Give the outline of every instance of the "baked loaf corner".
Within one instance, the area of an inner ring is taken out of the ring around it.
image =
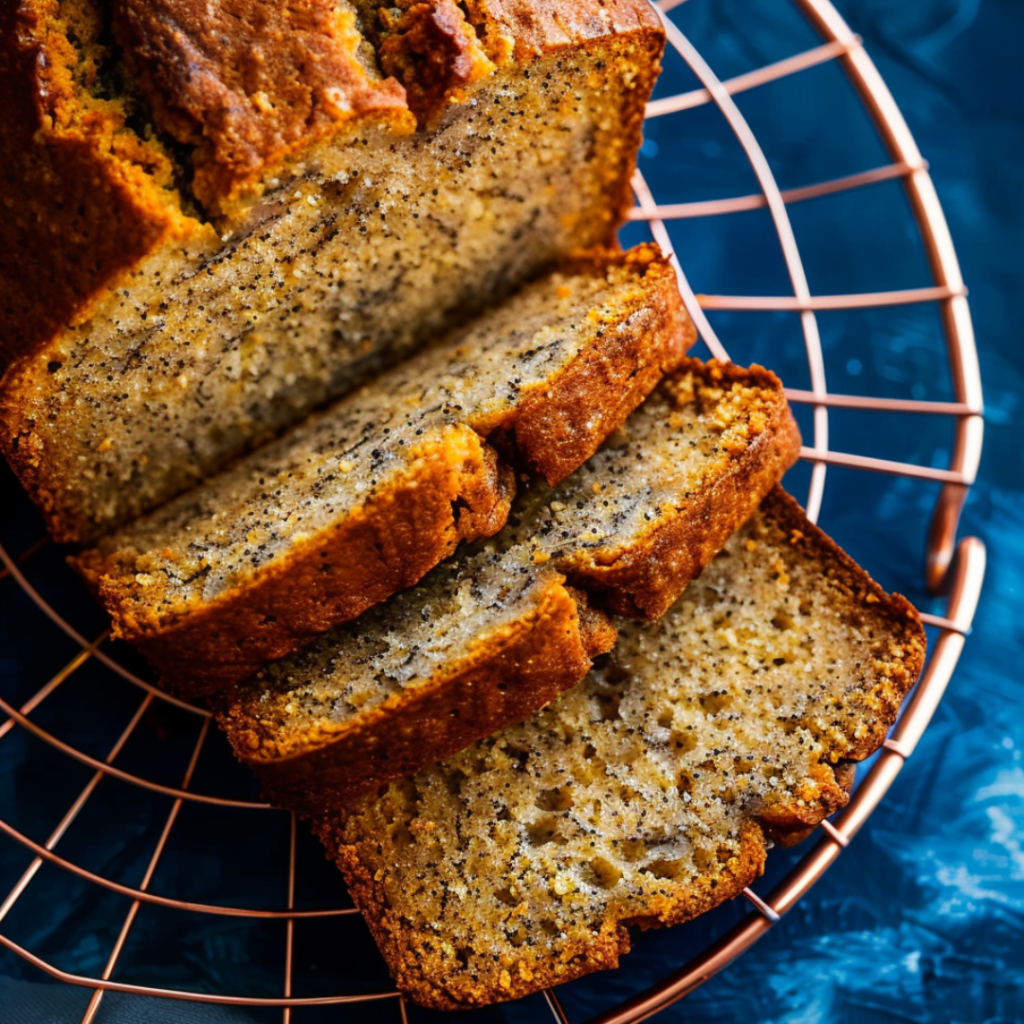
[[[659,623],[621,623],[619,644],[582,682],[533,719],[474,744],[459,755],[343,807],[324,805],[314,824],[331,857],[337,861],[401,989],[422,1005],[446,1010],[506,1001],[616,964],[630,946],[629,929],[677,925],[740,893],[762,870],[769,842],[795,843],[847,801],[854,764],[879,748],[923,665],[926,638],[915,610],[899,595],[888,595],[806,517],[795,502],[778,488]]]
[[[0,9],[0,142],[6,161],[0,192],[0,447],[60,543],[87,543],[182,491],[550,268],[575,249],[610,244],[630,202],[629,184],[646,102],[659,69],[664,34],[647,0],[455,3],[449,0],[386,7],[361,0],[231,0],[12,0]]]

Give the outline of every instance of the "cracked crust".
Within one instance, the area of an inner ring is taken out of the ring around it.
[[[805,517],[795,501],[776,487],[756,515],[661,623],[624,626],[618,647],[586,680],[533,720],[476,744],[449,761],[343,808],[325,804],[313,826],[340,868],[401,990],[426,1007],[449,1010],[513,999],[616,964],[630,946],[629,929],[679,924],[737,895],[763,871],[769,839],[790,846],[847,802],[856,764],[878,749],[924,664],[925,636],[918,615],[903,597],[888,594]]]
[[[470,22],[451,0],[398,4],[402,16],[382,34],[376,20],[395,9],[357,0],[354,4],[307,0],[285,5],[263,0],[118,0],[112,6],[113,30],[133,79],[107,69],[110,58],[105,15],[93,0],[17,0],[0,11],[0,83],[6,100],[0,112],[0,140],[8,160],[0,232],[0,278],[6,298],[0,309],[0,367],[35,350],[64,326],[85,321],[95,300],[161,245],[193,239],[214,247],[218,241],[195,202],[228,219],[245,213],[246,195],[259,192],[282,163],[337,134],[348,145],[353,125],[371,124],[397,137],[416,131],[416,110],[428,115],[470,101],[472,89],[499,69],[529,64],[544,55],[591,47],[612,37],[643,37],[651,59],[637,70],[637,89],[650,93],[664,34],[645,0],[592,3],[570,0],[544,4],[473,0]],[[623,135],[638,135],[643,103],[626,113]],[[628,204],[628,175],[618,177],[617,223]],[[168,137],[167,144],[136,128],[151,117]]]
[[[453,0],[401,1],[395,8],[359,1],[351,5],[319,0],[300,0],[284,6],[271,0],[220,0],[216,4],[187,0],[117,0],[113,26],[127,60],[160,125],[181,142],[193,146],[194,190],[201,203],[218,207],[290,157],[360,118],[380,118],[390,134],[404,135],[430,123],[449,106],[469,99],[471,87],[503,66],[612,35],[660,29],[656,18],[643,3],[620,0],[608,6],[577,1],[551,4],[475,2],[467,5],[470,19]]]
[[[207,208],[223,209],[237,194],[295,154],[360,119],[378,118],[390,133],[401,135],[415,131],[403,88],[395,78],[380,78],[373,51],[360,31],[354,9],[330,0],[298,0],[283,5],[275,0],[115,0],[113,30],[136,85],[150,105],[156,123],[191,151],[194,196]]]
[[[466,20],[462,9],[452,0],[435,0],[434,3],[405,3],[399,14],[383,8],[377,14],[382,29],[377,48],[382,71],[403,84],[408,105],[420,125],[431,125],[449,106],[465,98],[468,87],[492,73],[495,69],[474,29]]]

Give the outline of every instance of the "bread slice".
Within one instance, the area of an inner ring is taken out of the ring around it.
[[[500,459],[489,438],[515,463],[557,481],[576,468],[655,385],[665,370],[677,364],[696,335],[681,305],[672,268],[653,246],[641,246],[627,253],[592,252],[532,285],[496,309],[218,475],[110,536],[74,560],[113,616],[115,636],[136,643],[156,666],[164,682],[183,694],[198,695],[240,678],[416,581],[465,540],[492,534],[504,524],[514,484],[510,465]]]
[[[609,244],[631,201],[629,186],[645,105],[659,69],[664,34],[647,0],[518,0],[381,4],[343,0],[118,0],[12,0],[0,8],[0,136],[5,168],[0,184],[0,370],[0,446],[60,542],[86,543],[220,469],[232,459],[546,271],[575,249]]]
[[[401,990],[423,1005],[449,1010],[515,998],[616,964],[630,946],[629,929],[676,925],[736,896],[761,873],[770,839],[788,845],[845,803],[853,776],[847,766],[878,749],[922,666],[926,640],[916,612],[900,595],[889,596],[805,517],[796,503],[778,488],[658,624],[622,624],[618,646],[586,679],[539,715],[471,746],[455,757],[341,809],[323,809],[313,825],[340,868]]]
[[[616,574],[601,581],[596,601],[648,587],[652,600],[673,600],[753,510],[799,453],[799,436],[777,380],[769,371],[688,361],[631,416],[618,438],[553,491],[540,485],[524,492],[513,506],[512,524],[498,539],[439,568],[419,585],[222,694],[215,708],[237,756],[260,774],[267,798],[304,814],[313,813],[325,798],[344,800],[390,779],[407,775],[532,712],[584,677],[594,655],[610,648],[616,634],[607,619],[576,586],[591,586],[593,564],[608,562]]]

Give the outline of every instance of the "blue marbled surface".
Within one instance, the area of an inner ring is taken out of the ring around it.
[[[664,1021],[827,1024],[909,1021],[918,1024],[1007,1024],[1024,1021],[1024,523],[1024,446],[1020,403],[1024,394],[1024,183],[1024,2],[1020,0],[846,0],[838,5],[873,55],[929,161],[971,293],[986,400],[986,453],[960,529],[989,545],[989,570],[974,632],[932,726],[879,810],[817,887],[745,957],[664,1014]],[[835,177],[888,162],[878,139],[838,66],[830,64],[736,97],[784,188]],[[822,294],[925,285],[931,280],[899,185],[891,183],[790,208],[812,291]],[[933,400],[952,398],[938,317],[930,305],[819,316],[829,390]],[[930,484],[831,469],[820,522],[888,588],[901,590],[924,609],[942,612],[921,586],[924,533],[936,489]],[[281,937],[247,938],[215,918],[192,919],[187,938],[167,916],[143,910],[119,977],[277,993]],[[705,106],[649,124],[641,165],[661,202],[755,193],[757,183],[719,114]],[[690,0],[672,14],[722,78],[741,73],[819,42],[787,0]],[[695,290],[708,293],[783,294],[789,287],[769,217],[760,212],[678,223],[672,237]],[[101,971],[126,907],[44,868],[34,885],[48,885],[49,906],[12,912],[3,929],[71,971]],[[573,983],[560,993],[575,1022],[656,981],[736,920],[746,907],[727,906],[686,927],[640,936],[622,971]],[[287,836],[280,821],[250,835],[243,820],[229,826],[242,856],[211,870],[189,850],[221,821],[195,813],[170,851],[159,888],[213,900],[260,881],[264,851],[280,853]],[[39,838],[46,836],[81,785],[60,760],[13,734],[0,743],[0,816]],[[952,434],[941,418],[832,413],[832,448],[943,466]],[[100,872],[136,885],[167,808],[133,797],[121,810],[118,836],[87,818],[61,847]],[[734,359],[769,364],[794,388],[809,385],[796,316],[722,313],[712,320]],[[44,629],[26,649],[23,623],[39,621],[9,590],[1,593],[0,693],[19,696],[69,657],[66,641]],[[12,955],[0,949],[0,1023],[55,1024],[80,1020],[88,994],[48,982]],[[338,965],[345,961],[364,991],[386,985],[365,930],[317,928],[299,954],[308,991],[336,990]],[[100,1024],[232,1024],[281,1016],[108,996],[97,1018]],[[295,1013],[295,1022],[398,1019],[394,1003],[359,1010],[342,1008]],[[544,1020],[547,1012],[539,998],[463,1018],[483,1022]],[[0,891],[5,893],[29,862],[24,849],[0,836]],[[308,885],[322,890],[338,886],[311,842],[301,842]],[[88,715],[69,723],[65,713],[62,736],[87,748],[104,743]],[[0,520],[3,541],[16,551],[35,538],[32,524],[16,515]],[[174,718],[156,724],[163,742],[186,753],[194,737]],[[696,86],[677,60],[669,60],[659,96]],[[800,849],[773,854],[762,892],[802,853]],[[797,469],[787,483],[798,496],[805,494],[807,469]],[[279,906],[282,894],[270,885],[262,903]],[[146,750],[128,750],[127,765],[144,763]],[[232,765],[216,758],[209,771],[232,772]]]

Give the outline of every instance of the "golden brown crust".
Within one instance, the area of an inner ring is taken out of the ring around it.
[[[332,859],[336,861],[401,990],[422,1005],[443,1010],[482,1006],[526,995],[596,970],[616,967],[620,954],[629,951],[628,927],[652,928],[673,925],[690,919],[741,893],[764,869],[768,837],[788,847],[804,839],[825,819],[848,802],[857,763],[878,750],[924,664],[925,637],[918,613],[901,595],[887,593],[824,533],[808,521],[797,502],[776,486],[760,505],[773,524],[839,594],[852,626],[868,615],[884,624],[887,658],[870,670],[876,681],[865,703],[872,716],[858,723],[855,744],[834,762],[820,761],[806,787],[796,788],[790,801],[773,804],[756,812],[743,826],[740,853],[717,872],[700,875],[692,884],[650,900],[643,915],[619,913],[611,903],[598,931],[585,943],[569,943],[557,960],[534,952],[527,944],[516,949],[516,963],[485,978],[472,977],[468,971],[453,970],[451,957],[444,954],[445,934],[412,928],[390,902],[388,892],[400,883],[401,863],[382,864],[373,834],[353,831],[344,810],[324,804],[313,825]]]
[[[655,244],[642,244],[623,253],[609,254],[606,249],[578,254],[561,268],[565,274],[602,273],[606,266],[618,263],[634,267],[641,273],[644,310],[647,320],[643,330],[622,331],[621,326],[614,345],[588,348],[559,376],[552,387],[527,398],[518,409],[508,438],[499,435],[493,438],[499,449],[510,443],[518,451],[518,459],[553,486],[593,455],[606,437],[647,397],[664,374],[677,368],[698,335],[683,306],[673,268]],[[619,311],[614,309],[608,317],[610,332],[618,325]],[[586,430],[581,429],[580,409],[587,409]]]
[[[270,0],[118,0],[114,5],[114,29],[126,60],[161,127],[183,143],[193,146],[194,190],[199,201],[212,208],[298,150],[310,146],[355,118],[383,115],[391,132],[402,134],[416,127],[407,112],[404,91],[395,79],[379,80],[367,65],[366,44],[355,23],[355,13],[327,0],[300,0],[286,4]]]
[[[591,666],[591,658],[610,649],[616,634],[605,617],[577,604],[578,594],[572,594],[558,574],[551,574],[529,612],[473,645],[462,661],[448,666],[414,691],[394,693],[370,713],[339,725],[320,723],[304,733],[299,744],[285,738],[272,749],[265,730],[253,716],[252,702],[236,702],[233,688],[214,701],[218,720],[236,752],[262,778],[264,798],[305,815],[315,814],[322,802],[351,800],[390,780],[411,775],[431,761],[446,758],[493,731],[496,723],[508,724],[525,718],[584,677]]]
[[[174,613],[156,615],[134,568],[138,552],[118,551],[105,557],[94,550],[70,560],[114,615],[114,637],[130,639],[160,670],[161,683],[184,697],[198,697],[251,674],[263,663],[281,657],[338,623],[349,620],[396,591],[412,585],[465,540],[492,535],[505,524],[515,484],[512,474],[470,428],[457,425],[413,454],[410,465],[386,492],[354,510],[342,523],[294,545],[290,557],[196,608],[187,606]]]
[[[107,8],[92,0],[15,0],[0,9],[0,147],[5,155],[4,183],[0,193],[0,371],[14,359],[38,350],[68,326],[86,320],[93,302],[163,244],[196,234],[217,242],[211,228],[185,215],[194,195],[178,195],[176,184],[191,180],[195,197],[214,215],[234,216],[243,193],[257,190],[285,159],[305,153],[340,128],[366,123],[400,135],[416,128],[402,84],[375,72],[376,55],[347,8],[321,0],[279,4],[266,0],[117,0],[111,17],[134,77],[132,102],[145,101],[142,113],[188,149],[173,160],[162,145],[129,127],[123,98],[98,99],[97,68],[111,56],[99,41]],[[496,68],[577,47],[585,51],[614,36],[622,37],[622,60],[638,102],[623,112],[620,155],[607,155],[610,230],[615,229],[629,203],[627,166],[638,145],[644,102],[658,73],[664,33],[645,0],[560,0],[554,3],[473,1],[468,24],[449,0],[404,6],[427,7],[437,32],[418,33],[405,44],[394,43],[384,61],[405,77],[414,108],[422,103],[431,114],[447,103],[460,102]],[[37,452],[25,453],[5,437],[8,459],[30,469]],[[386,5],[359,3],[371,12]]]
[[[525,946],[518,948],[515,968],[505,971],[500,989],[487,980],[473,980],[464,972],[453,976],[442,951],[443,936],[411,930],[389,904],[386,894],[386,871],[380,878],[366,866],[373,858],[362,853],[363,843],[347,844],[337,815],[314,819],[313,828],[344,876],[351,897],[360,910],[400,990],[424,1007],[446,1011],[479,1007],[522,997],[596,971],[617,968],[621,956],[631,951],[630,928],[651,929],[682,924],[741,894],[763,871],[767,850],[764,834],[754,822],[747,823],[740,838],[740,852],[716,877],[700,876],[691,888],[651,900],[642,916],[627,907],[611,905],[600,930],[585,943],[570,942],[556,961]]]
[[[87,91],[96,70],[92,59],[82,59],[67,40],[67,29],[56,0],[23,0],[1,5],[0,20],[0,150],[4,155],[4,178],[0,198],[0,371],[18,355],[28,352],[81,315],[93,297],[156,246],[184,228],[169,188],[170,165],[158,148],[144,143],[125,127],[124,111],[116,103],[93,99]],[[75,26],[85,45],[98,30],[85,9]]]
[[[665,511],[653,530],[624,549],[582,551],[558,564],[574,582],[604,596],[610,610],[628,617],[654,620],[661,617],[746,520],[799,456],[801,442],[799,432],[783,393],[781,383],[773,373],[757,365],[747,369],[728,364],[687,360],[680,368],[681,374],[691,374],[711,390],[735,385],[758,390],[757,404],[747,411],[750,417],[749,432],[755,434],[726,462],[726,470],[714,476],[710,485],[701,487],[670,511]],[[670,392],[680,376],[666,379],[662,389]],[[680,406],[693,397],[689,392],[677,396]]]
[[[410,3],[406,0],[400,14],[383,7],[378,14],[386,34],[377,45],[382,72],[404,85],[409,108],[421,126],[430,124],[453,103],[465,98],[467,87],[491,74],[496,66],[487,56],[475,32],[454,0],[435,0],[431,3]]]
[[[823,765],[831,774],[824,778],[817,789],[819,804],[810,815],[797,805],[791,805],[788,814],[783,811],[762,819],[762,825],[772,840],[785,847],[794,846],[810,837],[821,822],[845,806],[849,800],[856,775],[857,763],[850,761],[841,761],[833,767]]]
[[[590,597],[585,592],[566,584],[565,589],[576,604],[576,613],[578,617],[581,642],[588,659],[594,658],[611,650],[614,646],[618,635],[615,626],[605,613],[591,604]]]
[[[129,64],[160,125],[180,141],[193,146],[196,198],[214,209],[286,159],[358,118],[380,117],[390,132],[400,134],[416,129],[409,110],[425,124],[511,56],[520,62],[556,49],[584,45],[598,38],[644,30],[660,35],[660,24],[634,0],[621,0],[610,8],[584,3],[530,4],[476,4],[471,7],[497,61],[486,55],[474,27],[452,0],[400,4],[398,17],[380,5],[386,31],[375,54],[353,10],[325,0],[300,0],[284,5],[268,0],[154,0],[119,0],[115,5],[115,30]],[[389,77],[377,77],[376,61]]]
[[[602,0],[598,4],[588,0],[552,0],[542,3],[531,0],[467,0],[466,5],[470,19],[487,43],[494,59],[504,52],[522,60],[567,47],[583,45],[605,36],[644,33],[663,41],[663,31],[659,19],[648,3],[637,0]]]

